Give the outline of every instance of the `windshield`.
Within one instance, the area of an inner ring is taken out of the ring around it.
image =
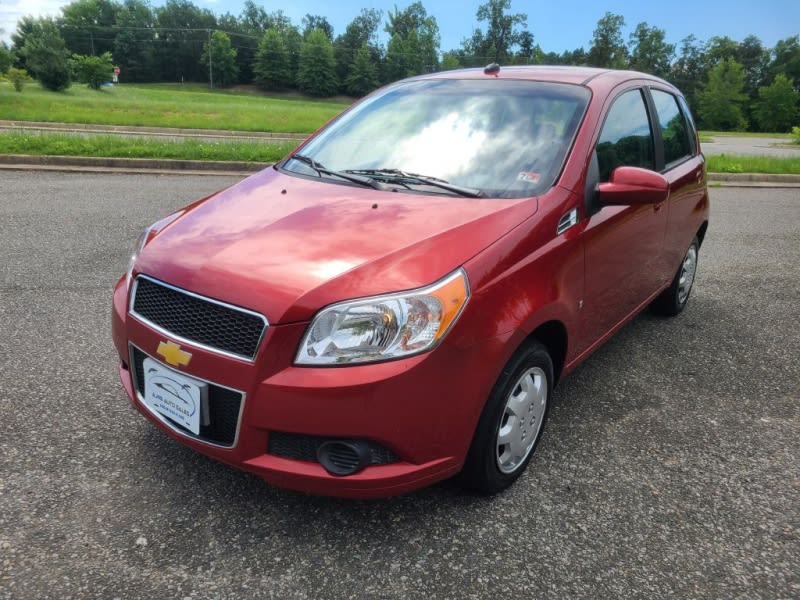
[[[344,115],[300,150],[302,160],[290,159],[282,167],[287,171],[345,184],[347,178],[335,177],[335,172],[357,174],[405,191],[512,198],[536,195],[551,187],[559,173],[589,98],[589,90],[575,85],[512,80],[428,80],[405,82],[378,92]]]

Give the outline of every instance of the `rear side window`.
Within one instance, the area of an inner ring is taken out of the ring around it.
[[[653,170],[655,166],[653,137],[646,107],[641,91],[637,89],[626,92],[615,100],[607,116],[602,129],[596,150],[601,181],[608,181],[613,170],[620,166],[633,166]]]
[[[678,100],[682,111],[686,119],[689,129],[688,134],[693,157],[697,150],[697,135],[696,126],[686,101],[683,97],[679,97]]]
[[[664,160],[667,168],[684,160],[693,155],[692,145],[690,141],[686,121],[681,112],[676,97],[669,93],[660,90],[650,89],[658,117],[664,148]]]

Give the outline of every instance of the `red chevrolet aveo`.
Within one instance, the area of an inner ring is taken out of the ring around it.
[[[403,493],[455,475],[471,488],[491,494],[506,488],[523,473],[540,440],[555,383],[646,306],[666,315],[677,315],[687,303],[709,214],[705,167],[692,119],[681,93],[665,81],[639,73],[577,68],[497,68],[446,72],[406,80],[378,90],[335,119],[280,163],[158,221],[145,231],[114,293],[112,325],[121,381],[136,408],[168,435],[199,452],[251,472],[276,485],[312,493],[354,497],[377,497]]]

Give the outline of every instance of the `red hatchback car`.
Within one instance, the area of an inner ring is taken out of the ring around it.
[[[647,305],[665,315],[677,315],[687,304],[709,215],[705,167],[693,122],[682,94],[665,81],[640,73],[564,67],[496,68],[454,71],[413,78],[377,90],[327,125],[282,162],[161,220],[146,230],[114,292],[112,325],[121,381],[136,408],[168,435],[199,452],[251,472],[276,485],[312,493],[354,497],[376,497],[403,493],[458,474],[467,486],[490,494],[506,488],[523,473],[540,439],[555,383]]]

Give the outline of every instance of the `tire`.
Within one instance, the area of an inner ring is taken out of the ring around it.
[[[699,240],[695,237],[686,252],[670,286],[652,302],[651,308],[654,313],[664,316],[675,316],[683,311],[688,302],[695,277],[698,262]]]
[[[535,451],[542,434],[549,410],[553,387],[553,363],[547,350],[541,343],[533,342],[522,347],[511,359],[501,374],[488,399],[478,423],[464,467],[458,478],[461,485],[475,491],[485,494],[495,494],[509,487],[525,470]]]

